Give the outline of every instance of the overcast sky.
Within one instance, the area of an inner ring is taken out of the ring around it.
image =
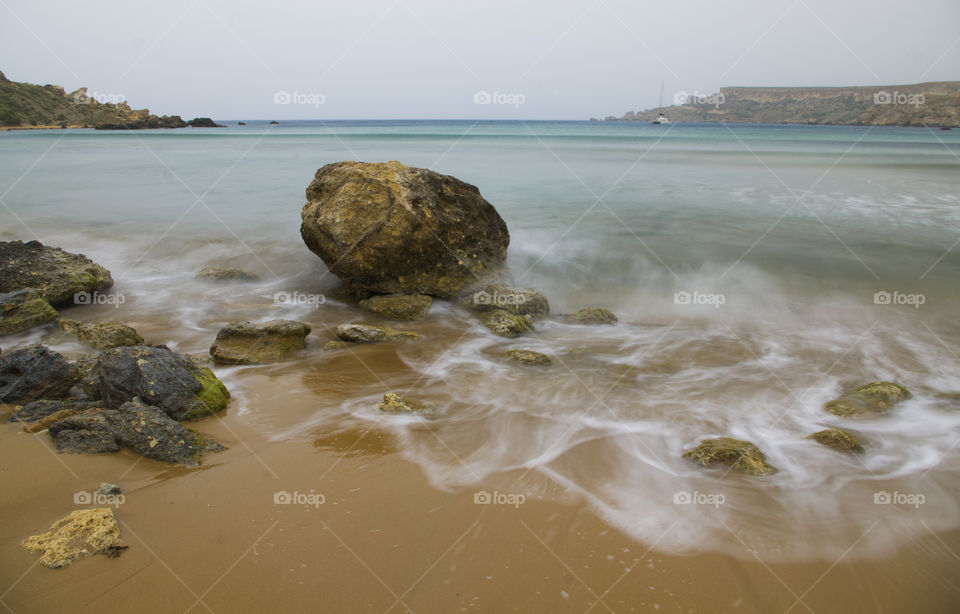
[[[335,1],[137,0],[0,0],[0,68],[11,80],[64,85],[69,91],[84,85],[100,97],[123,96],[136,108],[149,107],[154,113],[234,119],[253,118],[433,118],[580,119],[654,107],[664,81],[664,104],[670,104],[676,91],[709,93],[723,86],[882,85],[960,79],[960,0],[673,0],[659,3],[640,0],[480,0],[341,0]]]

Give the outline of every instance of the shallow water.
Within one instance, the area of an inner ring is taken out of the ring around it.
[[[957,304],[960,224],[960,133],[917,129],[757,126],[640,125],[563,122],[366,122],[288,123],[272,128],[249,122],[223,130],[107,134],[81,130],[0,134],[0,239],[32,239],[86,254],[112,271],[121,303],[70,308],[63,315],[85,320],[116,318],[135,326],[148,340],[188,352],[205,352],[219,327],[227,320],[301,319],[315,330],[304,356],[283,365],[217,369],[236,397],[230,409],[278,440],[377,426],[394,434],[402,455],[419,464],[435,487],[458,490],[507,471],[529,472],[589,501],[603,518],[646,543],[675,552],[715,550],[774,560],[834,559],[856,543],[849,557],[878,555],[925,533],[959,527],[960,403],[948,395],[959,392]],[[431,168],[473,182],[504,217],[511,231],[510,265],[518,283],[543,289],[557,314],[594,304],[611,308],[621,319],[616,327],[582,327],[548,321],[522,340],[493,337],[461,308],[437,300],[428,320],[410,325],[424,340],[325,353],[321,348],[337,324],[371,317],[337,294],[335,280],[298,237],[303,192],[318,166],[341,159],[390,160]],[[780,471],[772,477],[748,478],[693,466],[680,456],[702,438],[725,435],[755,441]],[[821,406],[846,388],[882,378],[908,385],[914,396],[882,419],[845,421],[822,412]],[[390,389],[441,405],[444,418],[431,422],[379,414],[374,405]],[[869,451],[861,457],[845,457],[804,438],[815,430],[842,425],[861,437]],[[210,286],[191,279],[200,267],[227,265],[261,274],[261,283]],[[549,369],[523,368],[502,359],[503,350],[523,347],[548,353],[557,363]],[[4,347],[39,339],[67,351],[81,349],[48,328],[5,340]],[[277,292],[325,295],[321,306],[274,304]]]

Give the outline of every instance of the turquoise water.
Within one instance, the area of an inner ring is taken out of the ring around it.
[[[544,290],[556,314],[594,304],[615,310],[622,324],[598,329],[547,322],[521,343],[559,358],[554,370],[522,375],[495,357],[511,344],[473,327],[465,313],[439,302],[423,329],[430,343],[398,346],[390,359],[418,375],[411,379],[378,354],[367,357],[380,379],[356,384],[336,397],[295,369],[283,412],[272,412],[247,383],[254,367],[221,370],[235,396],[234,411],[282,439],[310,431],[383,422],[438,488],[462,488],[485,476],[516,470],[533,473],[592,503],[601,515],[647,542],[679,551],[724,546],[734,526],[745,543],[789,559],[838,554],[882,513],[892,528],[865,541],[864,552],[877,551],[917,532],[959,527],[960,410],[949,394],[960,392],[960,330],[955,319],[960,290],[960,131],[892,128],[560,122],[286,122],[276,126],[249,119],[224,129],[102,133],[81,130],[0,133],[0,239],[33,239],[83,253],[110,268],[126,301],[118,308],[73,308],[71,317],[124,319],[149,338],[184,351],[203,352],[225,319],[303,318],[321,338],[329,326],[364,317],[351,303],[336,298],[336,281],[298,237],[304,191],[319,166],[344,159],[403,161],[473,182],[503,216],[511,232],[510,265],[517,282]],[[909,385],[915,397],[884,420],[858,422],[852,427],[869,445],[866,457],[852,460],[821,448],[803,437],[827,426],[849,426],[820,408],[847,386],[888,378]],[[757,442],[781,472],[760,486],[691,467],[680,454],[706,436],[732,435]],[[452,410],[434,438],[404,418],[384,420],[373,408],[387,387],[406,387]],[[191,278],[202,266],[239,266],[261,274],[263,282],[240,288],[203,286]],[[713,514],[672,504],[676,491],[726,492],[728,504]],[[872,495],[879,490],[925,493],[924,508],[876,507]],[[322,309],[271,303],[278,290],[328,294]],[[334,368],[336,357],[320,353],[323,337],[303,360],[312,369]],[[51,339],[43,331],[10,338],[15,343]]]

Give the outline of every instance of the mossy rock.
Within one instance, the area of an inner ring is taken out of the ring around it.
[[[516,315],[546,316],[550,313],[549,301],[543,293],[536,289],[513,287],[500,284],[490,284],[481,290],[461,298],[460,304],[479,312],[483,313],[500,310]]]
[[[823,406],[827,412],[842,417],[859,417],[873,415],[883,415],[890,411],[900,402],[911,397],[909,390],[901,385],[890,382],[881,381],[866,384],[834,400],[828,402]]]
[[[497,335],[510,338],[517,337],[527,332],[534,330],[533,321],[529,315],[515,315],[503,310],[494,310],[484,317],[484,325]]]
[[[614,325],[618,323],[618,318],[609,310],[604,308],[588,307],[579,310],[573,314],[569,314],[561,316],[562,320],[567,323],[587,325]]]
[[[809,437],[821,444],[841,452],[850,453],[860,453],[864,452],[864,447],[855,437],[845,430],[836,428],[829,428],[812,434]]]
[[[78,321],[61,318],[58,322],[61,329],[68,334],[76,336],[83,343],[91,347],[102,350],[125,346],[135,346],[144,344],[144,340],[132,327],[116,322],[83,323]]]
[[[17,291],[0,294],[0,335],[9,335],[22,332],[57,319],[60,315],[39,292],[33,289],[24,289]]]
[[[377,404],[377,408],[382,412],[395,414],[406,413],[410,413],[418,415],[425,418],[432,419],[437,417],[440,410],[433,406],[428,405],[418,400],[407,397],[398,393],[391,392],[385,394],[382,402]]]
[[[112,510],[108,507],[76,510],[54,523],[48,532],[28,537],[22,543],[23,547],[32,552],[42,553],[40,564],[49,568],[59,568],[68,566],[78,559],[95,555],[117,553],[120,548],[120,528]]]
[[[398,340],[413,340],[421,338],[417,333],[410,331],[402,331],[391,328],[359,323],[351,323],[338,326],[334,329],[334,334],[342,341],[352,343],[373,343]]]
[[[765,456],[756,445],[750,442],[727,437],[703,440],[697,447],[683,453],[683,457],[705,466],[721,463],[748,475],[763,476],[774,474],[778,470],[766,462]]]
[[[274,320],[263,323],[232,322],[219,330],[215,340],[209,351],[211,356],[219,363],[235,365],[242,365],[278,362],[305,348],[305,338],[311,331],[311,327],[305,323],[289,320]]]
[[[506,356],[524,365],[545,366],[549,366],[553,364],[553,360],[547,355],[537,352],[529,350],[516,349],[505,352]]]
[[[391,320],[410,321],[424,319],[428,314],[432,305],[432,300],[430,296],[419,294],[390,294],[374,296],[360,301],[360,306],[379,315],[384,318]]]
[[[224,385],[216,376],[211,369],[204,367],[197,367],[192,376],[201,384],[202,388],[197,394],[197,403],[193,409],[180,419],[187,420],[198,419],[210,414],[215,414],[227,408],[231,395]]]
[[[195,278],[198,279],[212,281],[229,281],[252,282],[260,281],[260,277],[255,274],[239,269],[231,268],[222,268],[210,267],[203,269],[196,274]]]

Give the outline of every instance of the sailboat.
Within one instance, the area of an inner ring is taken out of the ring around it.
[[[650,120],[649,124],[656,125],[665,125],[670,123],[670,120],[663,114],[662,109],[663,108],[662,101],[663,95],[664,83],[662,80],[661,85],[658,106],[661,110],[657,118]]]

